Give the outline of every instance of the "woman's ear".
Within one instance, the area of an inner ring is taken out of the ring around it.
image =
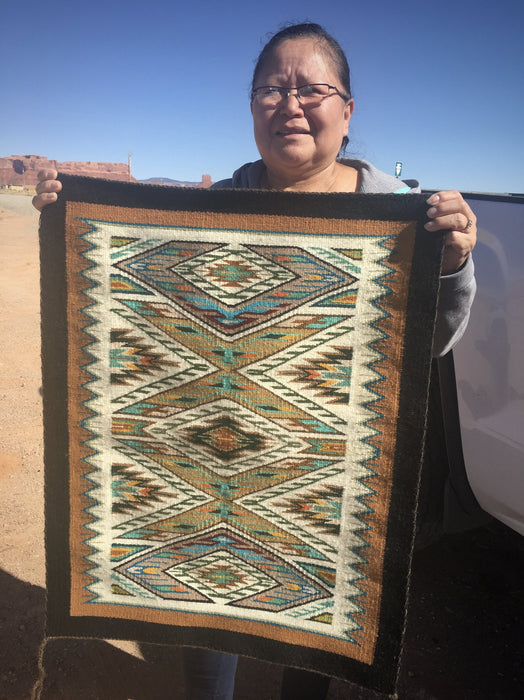
[[[344,121],[346,125],[346,134],[349,127],[350,120],[354,110],[354,101],[355,100],[351,99],[346,103],[344,110]]]

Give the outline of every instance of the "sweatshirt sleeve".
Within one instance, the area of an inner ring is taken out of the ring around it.
[[[444,355],[455,346],[464,333],[469,319],[471,306],[476,292],[476,285],[473,260],[470,256],[463,267],[453,274],[440,277],[440,286],[435,333],[433,343],[433,357],[440,357]]]

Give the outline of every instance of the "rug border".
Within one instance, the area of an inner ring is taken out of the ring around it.
[[[59,173],[58,178],[62,184],[62,196],[55,202],[46,206],[41,217],[46,218],[56,211],[65,211],[65,199],[72,201],[84,201],[83,194],[88,190],[93,204],[114,205],[131,208],[143,208],[145,198],[149,208],[171,211],[182,209],[189,211],[199,211],[203,209],[213,212],[224,212],[224,193],[228,193],[227,213],[251,213],[255,210],[265,213],[307,217],[369,219],[369,202],[372,197],[374,210],[379,214],[370,218],[389,220],[410,221],[415,219],[427,222],[427,195],[410,193],[409,197],[396,194],[371,194],[336,192],[286,192],[273,190],[200,188],[166,186],[71,175]],[[439,232],[428,235],[439,238]],[[324,208],[319,216],[319,206]]]
[[[70,602],[70,576],[58,563],[69,558],[69,531],[62,526],[69,519],[68,466],[67,375],[59,369],[67,366],[67,356],[65,246],[61,233],[65,220],[65,200],[84,201],[86,189],[93,193],[92,202],[144,209],[144,197],[154,209],[198,211],[204,209],[211,211],[234,213],[260,212],[269,214],[310,216],[326,218],[369,219],[369,199],[373,198],[373,219],[404,221],[418,220],[414,257],[420,261],[415,268],[418,279],[435,279],[435,272],[439,270],[443,235],[427,234],[423,228],[427,207],[425,195],[372,195],[337,193],[291,193],[245,190],[208,190],[147,185],[61,175],[64,196],[43,211],[40,226],[42,297],[42,353],[43,357],[45,462],[55,467],[46,471],[46,545],[48,596],[47,636],[96,637],[107,636],[107,618],[73,618],[63,613],[64,601]],[[405,613],[405,594],[389,599],[382,597],[379,634],[374,661],[371,665],[316,649],[307,649],[308,664],[323,667],[330,675],[388,692],[394,691]],[[147,625],[134,621],[120,619],[113,622],[114,638],[137,639],[152,643],[168,643],[224,649],[243,655],[251,640],[256,640],[258,657],[278,664],[285,648],[287,664],[304,667],[304,648],[245,634],[206,628],[175,628],[163,625]],[[437,274],[435,283],[426,295],[415,293],[410,285],[405,335],[408,351],[405,355],[401,375],[401,405],[406,405],[410,387],[428,387],[433,328],[422,334],[417,319],[436,303]],[[404,580],[403,592],[407,594],[411,552],[405,552],[399,565],[398,555],[387,548],[384,562],[384,585],[390,580]],[[408,475],[395,482],[391,498],[415,513],[418,484]],[[406,536],[413,535],[413,525],[390,515],[388,524],[392,532]],[[397,433],[398,447],[394,472],[402,476],[402,443],[413,438],[413,430]],[[425,411],[425,402],[423,398],[418,405],[409,404],[409,411],[416,423]],[[415,376],[412,371],[413,356],[421,354],[428,358]],[[396,610],[397,624],[385,625],[384,609]],[[434,254],[420,257],[422,243],[433,248]],[[383,661],[397,659],[387,674]],[[419,463],[422,456],[423,428],[420,435]],[[394,553],[397,565],[392,567]]]

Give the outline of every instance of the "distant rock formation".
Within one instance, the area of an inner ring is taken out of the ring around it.
[[[60,162],[36,155],[13,156],[0,158],[0,186],[33,186],[37,184],[37,173],[43,169],[54,169],[65,174],[70,174],[96,177],[113,180],[130,181],[137,181],[134,177],[130,176],[127,163],[81,162],[70,161],[66,162]]]
[[[129,165],[125,163],[83,162],[70,161],[66,162],[60,162],[36,155],[14,155],[7,157],[0,157],[0,187],[14,187],[19,188],[36,185],[38,172],[44,169],[53,169],[65,174],[79,175],[121,181],[138,181],[129,174]],[[149,184],[157,184],[186,187],[209,188],[213,183],[210,174],[203,174],[201,182],[194,182],[178,181],[167,178],[158,177],[140,181]]]
[[[210,187],[213,183],[210,174],[203,174],[201,182],[179,181],[164,177],[155,177],[144,180],[140,180],[141,183],[148,184],[155,184],[167,186],[185,187],[206,188]]]

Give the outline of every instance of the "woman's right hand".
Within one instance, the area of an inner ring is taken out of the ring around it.
[[[41,170],[37,176],[39,181],[36,187],[36,195],[32,201],[33,206],[40,212],[46,205],[56,201],[58,197],[58,192],[60,192],[62,188],[62,184],[56,179],[58,175],[57,170]]]

